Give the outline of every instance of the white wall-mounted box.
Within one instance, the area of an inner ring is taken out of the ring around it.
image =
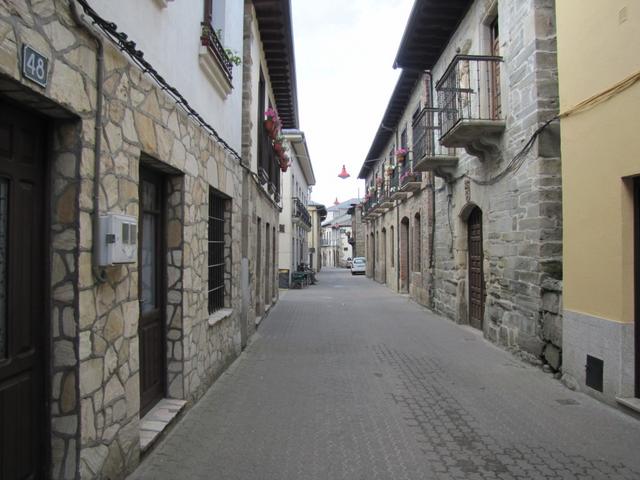
[[[100,215],[99,261],[101,266],[105,266],[134,263],[137,261],[138,245],[138,231],[137,218],[132,216],[113,214]]]

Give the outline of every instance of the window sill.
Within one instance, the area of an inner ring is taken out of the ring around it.
[[[207,47],[201,45],[199,52],[199,63],[209,81],[223,98],[224,99],[232,92],[232,85],[217,60]]]
[[[221,309],[209,315],[208,320],[208,324],[210,328],[217,324],[228,318],[230,318],[233,314],[233,309],[227,309]]]

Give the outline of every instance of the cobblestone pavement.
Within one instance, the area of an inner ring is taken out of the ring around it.
[[[364,277],[352,277],[347,270],[330,270],[321,272],[318,285],[302,290],[290,290],[283,295],[243,354],[144,461],[132,477],[154,479],[368,479],[640,479],[640,422],[581,393],[571,392],[553,378],[485,341],[480,333],[437,316]]]

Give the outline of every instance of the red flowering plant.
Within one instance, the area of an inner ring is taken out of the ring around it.
[[[271,107],[264,112],[266,118],[264,121],[264,125],[267,130],[272,137],[275,138],[280,129],[280,120],[276,110]]]

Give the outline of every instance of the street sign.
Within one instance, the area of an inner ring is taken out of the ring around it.
[[[22,58],[22,72],[24,77],[34,82],[43,87],[47,86],[49,59],[35,50],[30,45],[23,45]]]

